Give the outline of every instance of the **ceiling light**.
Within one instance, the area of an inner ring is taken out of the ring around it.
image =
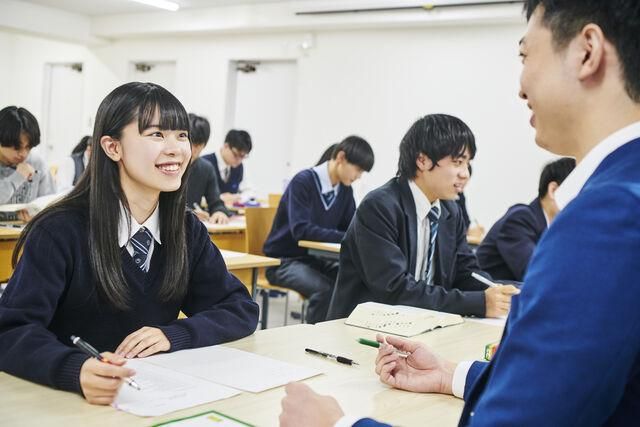
[[[163,0],[129,0],[139,3],[171,11],[177,11],[180,6],[176,3],[171,1]]]

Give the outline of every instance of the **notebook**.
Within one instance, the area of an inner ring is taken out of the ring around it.
[[[355,326],[400,336],[407,337],[415,336],[434,329],[459,324],[464,322],[463,318],[459,315],[400,305],[390,305],[371,302],[366,302],[358,305],[344,322],[348,325]]]

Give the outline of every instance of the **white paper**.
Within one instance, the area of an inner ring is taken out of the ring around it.
[[[506,323],[507,315],[496,318],[480,318],[470,317],[464,318],[468,321],[478,323],[495,326],[499,326],[504,327]]]
[[[245,253],[232,251],[226,250],[220,250],[222,256],[225,260],[229,259],[242,257],[248,255]]]
[[[321,374],[321,371],[284,362],[236,349],[219,346],[212,346],[158,355],[147,358],[146,361],[171,370],[242,390],[257,393],[286,384],[292,381],[297,381]]]
[[[120,410],[141,416],[156,416],[237,395],[239,391],[228,387],[176,372],[147,362],[148,360],[130,359],[126,366],[136,371],[135,381],[142,389],[138,390],[126,384],[123,384],[112,406]]]

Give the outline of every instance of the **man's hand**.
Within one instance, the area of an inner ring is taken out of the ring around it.
[[[296,427],[300,426],[313,427],[333,427],[335,424],[344,414],[337,401],[332,397],[319,395],[306,385],[302,383],[292,383],[286,384],[285,391],[286,394],[281,403],[282,411],[279,418],[281,427]]]
[[[511,297],[520,293],[519,289],[512,285],[498,285],[500,286],[491,287],[485,290],[486,317],[499,317],[508,314],[511,302]]]
[[[220,196],[221,200],[228,206],[232,206],[235,202],[239,202],[240,201],[242,196],[239,194],[230,193],[226,192],[228,193],[222,193]]]
[[[107,405],[111,404],[116,397],[119,389],[123,382],[123,379],[135,375],[135,371],[123,366],[127,361],[120,356],[106,352],[101,354],[109,363],[102,362],[95,358],[87,359],[83,364],[80,371],[80,385],[85,398],[90,404]]]
[[[193,210],[193,213],[202,221],[208,222],[210,221],[210,217],[208,213],[206,211],[202,210]]]
[[[376,360],[376,371],[382,382],[396,388],[416,392],[452,394],[452,379],[456,364],[441,358],[422,344],[401,338],[392,336],[384,337],[378,333],[377,340],[381,343]]]
[[[219,212],[214,212],[210,217],[209,222],[215,224],[225,224],[229,223],[229,218],[225,213],[221,212],[217,211]]]
[[[29,164],[25,162],[21,163],[19,163],[16,167],[16,171],[20,174],[25,178],[29,180],[31,180],[33,176],[35,173],[35,169]]]
[[[146,357],[162,351],[168,351],[170,348],[170,343],[165,335],[160,329],[151,327],[143,327],[127,336],[116,350],[116,354],[127,358],[142,357]]]

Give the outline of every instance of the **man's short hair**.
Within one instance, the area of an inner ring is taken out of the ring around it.
[[[225,142],[232,148],[234,148],[242,153],[248,154],[252,149],[252,142],[251,137],[248,132],[244,130],[240,130],[232,129],[227,134],[225,138]]]
[[[546,164],[541,173],[539,182],[538,195],[540,199],[544,198],[548,192],[548,184],[555,181],[559,186],[573,170],[576,165],[576,159],[565,157]]]
[[[470,158],[474,157],[476,152],[475,139],[471,130],[463,121],[456,117],[444,114],[433,114],[422,117],[413,124],[404,136],[400,145],[400,152],[397,176],[406,179],[413,179],[417,173],[416,161],[421,153],[425,155],[433,162],[432,169],[436,167],[441,159],[450,156],[455,159],[464,155],[465,149],[469,151]]]
[[[551,31],[554,44],[559,48],[564,48],[587,24],[592,23],[598,25],[602,30],[606,38],[614,45],[621,62],[626,92],[633,101],[640,103],[640,45],[639,41],[640,27],[640,2],[636,0],[527,0],[525,4],[525,12],[528,20],[532,15],[538,6],[543,7],[542,23]]]
[[[192,113],[188,114],[190,124],[189,135],[190,140],[193,145],[206,145],[210,137],[210,125],[209,121],[205,118]]]
[[[40,144],[40,131],[38,123],[35,117],[27,110],[23,108],[14,106],[9,106],[0,110],[0,145],[4,147],[12,147],[19,151],[21,145],[20,136],[23,132],[27,135],[29,142],[29,148],[33,148]]]
[[[345,157],[348,162],[357,166],[366,172],[370,172],[374,164],[374,153],[368,142],[359,136],[351,135],[344,139],[334,147],[331,156],[332,159],[336,159],[339,152],[341,151],[345,153]]]

